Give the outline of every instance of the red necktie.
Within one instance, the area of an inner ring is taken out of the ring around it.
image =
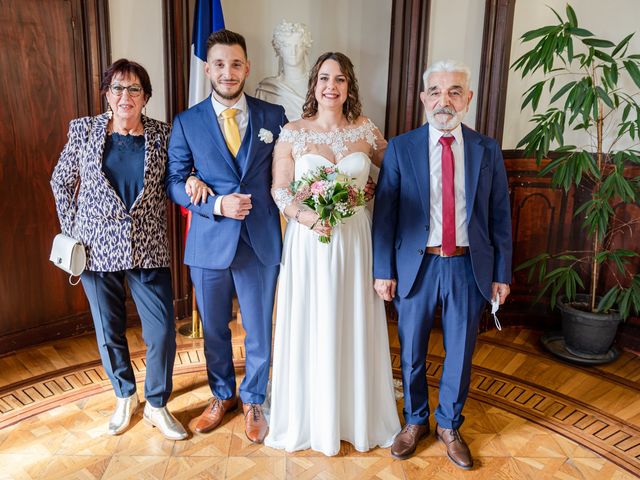
[[[438,140],[442,146],[442,254],[448,256],[454,254],[456,247],[455,203],[454,174],[454,158],[451,145],[454,140],[454,136],[442,137]]]

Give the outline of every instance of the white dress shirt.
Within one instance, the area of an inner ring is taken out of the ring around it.
[[[442,242],[442,145],[438,142],[445,133],[429,125],[430,213],[430,228],[427,246],[441,246]],[[456,246],[469,246],[467,221],[465,186],[464,151],[462,129],[459,124],[451,133],[455,139],[451,145],[454,158],[455,219],[456,231]]]
[[[242,93],[239,99],[233,106],[229,107],[217,101],[213,95],[211,95],[211,100],[220,128],[220,129],[224,137],[224,127],[223,129],[224,119],[221,114],[229,108],[233,108],[237,110],[235,118],[239,128],[241,142],[242,142],[246,133],[249,121],[249,114],[247,102],[244,93]],[[214,204],[214,215],[221,215],[221,203],[224,195],[218,195]]]

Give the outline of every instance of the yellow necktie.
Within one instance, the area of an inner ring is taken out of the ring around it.
[[[235,157],[240,149],[241,141],[239,128],[235,117],[238,111],[237,109],[229,108],[222,112],[222,116],[224,120],[223,125],[223,129],[226,143],[231,153]]]

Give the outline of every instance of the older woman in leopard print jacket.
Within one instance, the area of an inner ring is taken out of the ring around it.
[[[176,347],[166,216],[166,197],[164,186],[169,125],[142,115],[142,109],[151,96],[152,90],[148,73],[141,65],[122,58],[112,64],[104,74],[101,91],[106,97],[109,107],[107,114],[71,120],[67,143],[54,170],[51,182],[62,232],[84,243],[87,254],[87,267],[81,278],[90,306],[103,365],[112,383],[116,396],[116,407],[108,426],[108,433],[116,435],[126,430],[138,405],[135,379],[126,338],[125,279],[130,289],[141,320],[144,339],[147,346],[144,418],[171,440],[180,440],[187,437],[186,431],[165,407],[172,390],[172,376]]]

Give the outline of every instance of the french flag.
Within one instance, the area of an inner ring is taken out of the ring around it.
[[[195,6],[191,54],[189,92],[189,107],[193,106],[206,98],[211,93],[211,87],[210,82],[205,75],[204,70],[207,57],[207,40],[210,34],[225,27],[221,3],[221,0],[197,0]]]
[[[205,74],[205,67],[207,56],[207,40],[210,34],[216,31],[224,28],[224,21],[221,3],[221,0],[197,0],[195,8],[191,52],[190,70],[189,91],[189,101],[188,106],[191,107],[208,97],[211,91],[211,85],[209,80]],[[186,219],[185,242],[190,228],[191,218],[191,212],[185,208],[181,207],[181,213]]]

